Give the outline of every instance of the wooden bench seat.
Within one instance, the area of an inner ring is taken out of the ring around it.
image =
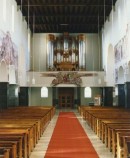
[[[10,149],[10,152],[9,155],[10,153],[9,157],[12,158],[16,158],[17,156],[17,142],[11,141],[0,141],[0,147],[7,149]]]
[[[125,121],[115,121],[109,122],[105,121],[107,122],[104,121],[101,128],[100,129],[98,133],[99,133],[99,137],[102,141],[103,143],[107,144],[107,136],[108,132],[107,134],[108,130],[108,127],[111,126],[116,126],[114,127],[119,126],[117,127],[124,125],[122,126],[130,125],[130,121],[126,121],[128,120],[126,118]]]
[[[0,146],[0,158],[9,158],[10,153],[10,149],[1,148]]]
[[[28,131],[28,137],[29,145],[30,149],[28,149],[32,151],[35,145],[34,139],[35,141],[36,139],[36,134],[35,125],[33,124],[22,124],[8,123],[9,124],[0,123],[0,129],[6,129],[4,130],[9,129],[27,129]]]
[[[19,136],[12,136],[14,137],[8,136],[9,137],[6,136],[2,137],[4,136],[0,136],[0,141],[6,141],[4,142],[9,141],[13,141],[17,142],[17,156],[20,158],[22,158],[22,137],[21,136],[17,137]]]
[[[22,129],[18,130],[17,129],[13,130],[15,129],[11,130],[12,129],[4,130],[0,129],[0,135],[10,135],[8,136],[12,135],[10,136],[14,135],[12,136],[17,135],[15,136],[19,135],[17,136],[21,135],[23,137],[22,144],[22,154],[24,158],[27,158],[29,154],[28,145],[27,141],[28,142],[27,136],[28,138],[27,134],[28,136],[28,131],[26,130],[20,130]]]
[[[48,123],[49,123],[53,116],[55,112],[55,108],[51,106],[50,107],[46,107],[37,106],[33,107],[21,107],[9,108],[5,110],[2,110],[2,113],[0,113],[0,140],[1,144],[3,141],[3,146],[5,145],[6,148],[6,142],[12,142],[16,143],[16,153],[16,157],[23,158],[28,158],[33,150],[36,144],[40,138],[44,131]],[[10,146],[11,152],[11,154],[13,154],[12,151],[13,151]],[[15,158],[15,156],[13,157],[14,158]]]
[[[92,129],[99,137],[102,141],[109,149],[113,153],[114,157],[122,158],[118,156],[121,155],[125,155],[126,152],[128,157],[128,153],[129,153],[127,144],[129,144],[128,138],[129,140],[130,124],[130,109],[120,108],[116,107],[80,107],[80,113],[82,113],[83,117]],[[117,133],[121,133],[125,134],[123,136],[119,136],[119,134],[117,138]],[[123,152],[119,154],[119,151]],[[121,143],[121,142],[125,142],[126,143]],[[122,146],[120,145],[123,144]],[[127,149],[127,153],[126,151]],[[127,158],[126,156],[125,158]]]
[[[124,158],[130,158],[130,137],[123,137],[124,143]]]
[[[130,138],[130,129],[129,131],[127,130],[128,131],[123,130],[123,131],[120,132],[120,131],[116,133],[116,138],[117,136],[116,140],[117,144],[116,143],[117,150],[116,148],[117,153],[117,157],[123,158],[126,152],[125,149],[125,143],[124,145],[125,141],[124,143],[124,138],[127,138],[125,137]]]
[[[103,141],[104,144],[105,139],[104,141],[105,136],[104,138],[105,130],[105,125],[108,124],[115,124],[113,123],[117,124],[121,124],[130,123],[130,119],[120,119],[116,118],[118,119],[100,119],[99,122],[97,129],[99,131],[97,132],[99,135],[98,134],[99,138]]]

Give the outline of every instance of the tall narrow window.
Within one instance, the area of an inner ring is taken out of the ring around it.
[[[91,98],[92,94],[92,91],[90,87],[85,87],[84,92],[84,97],[87,98]]]
[[[84,71],[85,67],[85,40],[83,35],[79,35],[79,67],[82,71],[82,68]]]
[[[53,68],[53,56],[54,48],[53,44],[54,40],[54,35],[52,35],[50,34],[48,38],[48,44],[47,51],[48,65],[48,70],[52,70]]]
[[[41,97],[43,98],[47,98],[48,96],[48,88],[46,87],[42,87],[41,90]]]
[[[115,96],[118,96],[118,87],[116,85],[115,90]]]

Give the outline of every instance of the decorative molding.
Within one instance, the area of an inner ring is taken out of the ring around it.
[[[77,72],[71,72],[65,73],[59,72],[56,77],[57,78],[52,81],[52,86],[57,86],[55,85],[63,83],[66,84],[77,84],[75,85],[80,86],[82,82],[82,80],[78,74]]]
[[[42,76],[55,77],[55,79],[53,79],[51,85],[54,86],[58,85],[59,84],[74,84],[78,86],[81,86],[82,82],[82,81],[81,77],[90,76],[94,76],[98,74],[94,73],[85,73],[71,72],[60,72],[56,73],[52,73],[44,74],[42,72]]]

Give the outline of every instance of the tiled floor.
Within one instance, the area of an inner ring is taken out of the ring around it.
[[[72,111],[72,109],[69,110],[65,109],[67,110],[60,109],[62,110],[57,110],[55,115],[47,127],[38,143],[35,148],[31,154],[30,158],[44,158],[44,156],[45,154],[50,140],[56,123],[58,116],[59,112],[62,111]],[[80,116],[77,111],[78,110],[73,110],[75,113],[82,126],[90,139],[93,145],[99,156],[99,158],[113,158],[113,156],[111,152],[109,152],[109,151],[101,141],[95,134],[87,124]]]

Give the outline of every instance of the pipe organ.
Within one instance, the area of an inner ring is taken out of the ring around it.
[[[52,71],[70,71],[85,70],[85,38],[83,34],[81,34],[77,36],[71,35],[71,36],[67,33],[63,33],[65,34],[61,36],[54,36],[53,34],[49,34],[48,37],[48,43],[47,54],[48,62],[47,64],[48,70]]]

